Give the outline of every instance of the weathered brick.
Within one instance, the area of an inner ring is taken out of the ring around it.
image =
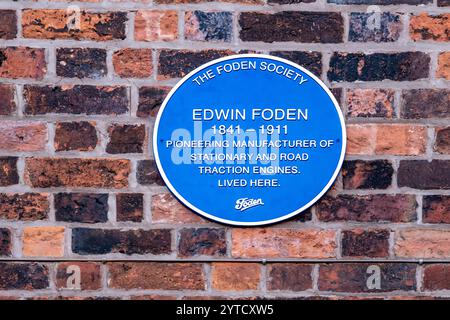
[[[102,281],[100,266],[100,264],[91,262],[65,262],[57,264],[56,279],[56,285],[58,289],[86,290],[99,290],[102,286],[101,279]],[[79,287],[76,287],[77,283],[73,283],[72,277],[74,276],[75,270],[79,271],[80,279]]]
[[[343,184],[344,189],[386,189],[391,186],[394,170],[390,161],[386,160],[375,160],[371,161],[357,160],[345,161],[342,168]]]
[[[395,240],[394,252],[397,257],[412,258],[422,258],[426,259],[431,258],[446,258],[450,257],[450,230],[421,229],[417,228],[415,229],[404,229],[397,232]]]
[[[49,199],[48,194],[29,193],[19,194],[10,194],[0,193],[0,219],[28,221],[42,220],[47,219],[49,210]]]
[[[440,7],[450,6],[450,0],[437,0],[437,4],[439,8]]]
[[[347,153],[354,155],[380,154],[401,155],[417,155],[425,153],[427,138],[427,131],[425,126],[419,125],[389,124],[371,125],[372,124],[356,125],[347,125]]]
[[[33,187],[47,188],[52,187],[87,187],[110,188],[124,188],[128,186],[128,176],[131,170],[130,160],[114,159],[81,159],[73,158],[69,159],[55,158],[26,158],[25,177],[27,184]]]
[[[129,109],[129,101],[128,96],[130,88],[119,86],[109,87],[84,85],[44,86],[24,85],[25,114],[32,115],[41,115],[50,113],[67,114],[85,114],[89,115],[100,114],[112,115],[128,113]]]
[[[439,54],[438,59],[438,68],[436,73],[436,77],[439,78],[443,78],[447,80],[450,80],[450,52],[444,52]]]
[[[0,115],[10,115],[14,113],[16,109],[16,105],[15,96],[16,92],[15,87],[14,85],[2,84],[0,84]]]
[[[150,185],[154,184],[161,185],[165,185],[164,182],[161,177],[157,168],[156,163],[154,160],[142,160],[138,162],[137,169],[137,180],[139,184],[144,185]]]
[[[336,12],[313,12],[285,11],[272,14],[253,12],[244,12],[239,15],[240,37],[243,41],[259,41],[271,43],[274,42],[286,42],[291,41],[309,43],[338,43],[343,41],[344,25],[342,16]]]
[[[260,265],[255,263],[222,263],[213,263],[211,273],[212,283],[212,287],[214,290],[225,291],[234,291],[255,290],[259,288],[260,276]]]
[[[389,256],[389,243],[390,231],[385,229],[372,229],[368,230],[360,229],[356,229],[352,230],[344,230],[342,234],[342,257],[361,257],[384,258]]]
[[[127,12],[89,12],[81,11],[78,25],[75,11],[59,9],[42,9],[38,10],[30,9],[26,9],[22,11],[22,23],[23,35],[25,38],[46,39],[64,39],[85,40],[104,41],[116,39],[126,39],[126,30]]]
[[[347,117],[357,117],[392,118],[395,116],[394,101],[394,90],[388,89],[347,89],[346,92]]]
[[[405,291],[412,291],[416,289],[416,264],[390,263],[383,263],[379,264],[367,263],[336,263],[320,265],[319,270],[319,277],[318,284],[319,290],[325,291],[348,292],[388,292],[400,290]],[[367,283],[371,283],[369,277],[375,273],[368,268],[374,265],[380,268],[381,276],[379,289],[374,288],[372,289],[368,288]]]
[[[268,3],[273,5],[278,4],[282,5],[283,4],[289,4],[306,3],[311,3],[317,1],[315,0],[268,0]]]
[[[5,48],[0,48],[0,77],[17,79],[18,78],[25,78],[42,79],[44,76],[47,70],[45,58],[45,49],[40,49],[24,47],[7,47]]]
[[[155,3],[160,4],[198,4],[210,2],[210,0],[155,0]],[[258,4],[262,4],[265,2],[262,0],[218,0],[219,2],[228,3],[232,3],[245,5]]]
[[[175,263],[153,262],[130,262],[128,263],[109,263],[109,287],[117,289],[150,289],[173,290],[205,290],[205,277],[202,264],[198,263]]]
[[[23,246],[22,251],[24,256],[29,257],[60,257],[64,256],[64,238],[65,228],[57,226],[48,226],[44,227],[27,227],[23,229]]]
[[[450,127],[447,127],[443,128],[436,128],[436,136],[434,146],[434,151],[443,154],[450,154]]]
[[[432,14],[422,13],[418,15],[414,15],[410,17],[410,35],[412,40],[417,41],[421,40],[444,41],[442,42],[450,41],[450,13],[436,14],[437,15]]]
[[[426,160],[401,160],[398,172],[398,187],[407,187],[419,189],[450,189],[450,175],[448,174],[450,171],[450,160],[433,160],[430,162]]]
[[[72,78],[88,78],[99,79],[103,77],[107,74],[106,55],[106,50],[94,48],[58,48],[56,52],[56,72],[58,76]]]
[[[55,213],[56,221],[91,223],[107,222],[108,218],[108,194],[94,194],[72,193],[59,193],[54,195]]]
[[[207,50],[199,51],[177,50],[162,50],[159,52],[158,69],[158,79],[161,80],[172,78],[181,78],[191,71],[205,63],[209,62],[209,61],[233,54],[233,52],[228,50]],[[175,61],[178,63],[173,63]]]
[[[151,76],[153,70],[152,61],[152,53],[151,49],[137,49],[127,48],[114,52],[113,56],[113,60],[114,70],[117,75],[123,78],[145,78]]]
[[[108,128],[108,131],[110,139],[106,147],[106,152],[111,154],[130,153],[142,153],[146,137],[146,132],[145,125],[130,125],[114,124]]]
[[[117,221],[121,221],[142,222],[144,215],[144,211],[143,194],[139,193],[122,193],[116,195],[116,209]]]
[[[45,123],[41,122],[8,121],[0,121],[0,150],[14,152],[18,152],[25,151],[23,152],[41,151],[45,149],[47,141],[47,127]]]
[[[450,266],[447,264],[433,264],[431,265],[425,265],[423,272],[423,289],[427,291],[448,290],[450,289]]]
[[[12,39],[16,38],[17,32],[17,21],[16,12],[13,10],[0,10],[0,38],[5,40]]]
[[[328,79],[331,81],[340,82],[345,81],[349,82],[360,81],[379,81],[383,80],[404,81],[411,81],[423,78],[427,78],[429,74],[430,57],[427,53],[420,52],[380,53],[367,54],[361,53],[343,53],[339,52],[332,55],[330,62],[330,68],[328,72]]]
[[[171,231],[168,229],[136,230],[115,230],[80,228],[74,228],[72,231],[72,252],[83,255],[98,254],[119,253],[128,255],[139,254],[169,254],[171,251]]]
[[[399,40],[401,29],[402,31],[401,15],[388,12],[376,13],[380,16],[376,18],[380,20],[374,21],[374,13],[372,12],[367,13],[353,12],[350,14],[349,41],[356,42],[365,42],[369,41],[378,42],[393,42]]]
[[[446,118],[450,117],[450,90],[442,89],[414,89],[403,91],[402,95],[401,116],[403,118],[409,119],[432,118]]]
[[[9,229],[5,228],[0,228],[0,257],[3,256],[10,256],[12,251],[12,237],[11,232]]]
[[[370,222],[411,222],[416,220],[416,211],[417,203],[414,195],[367,195],[363,196],[353,195],[341,195],[337,197],[326,196],[322,198],[316,207],[316,213],[319,220],[324,221],[347,221]]]
[[[185,228],[179,231],[179,235],[178,252],[180,256],[187,257],[199,255],[218,256],[225,256],[227,250],[225,229],[207,228]]]
[[[233,33],[232,20],[232,12],[214,12],[192,11],[185,12],[185,37],[187,40],[202,41],[231,42]]]
[[[440,195],[429,195],[423,197],[423,209],[422,211],[423,215],[423,219],[422,219],[424,223],[450,223],[450,196]]]
[[[97,145],[98,141],[97,134],[95,126],[97,124],[94,122],[83,121],[79,122],[58,122],[55,129],[54,146],[56,151],[70,151],[74,150],[79,151],[91,151],[95,149]]]
[[[160,107],[171,88],[169,87],[140,87],[139,90],[139,102],[137,112],[137,117],[151,117],[155,118],[156,117]]]
[[[334,230],[308,229],[232,229],[232,256],[245,258],[260,257],[308,258],[332,258],[336,256],[336,234]]]
[[[157,223],[172,223],[176,224],[183,223],[201,223],[206,221],[182,204],[170,193],[162,193],[160,194],[156,194],[152,196],[151,205],[152,218],[152,222]]]
[[[45,289],[49,287],[49,274],[48,267],[42,264],[36,263],[18,263],[0,262],[0,289],[5,290],[24,290]]]
[[[267,286],[268,290],[273,290],[302,291],[312,289],[313,285],[312,274],[313,265],[309,264],[289,263],[274,263],[268,265],[268,275]]]
[[[136,41],[171,41],[178,38],[178,13],[174,10],[168,10],[164,11],[158,10],[138,10],[135,17],[135,31],[134,36]]]
[[[313,52],[291,51],[273,51],[269,54],[286,59],[298,64],[303,67],[310,71],[318,77],[321,77],[322,69],[322,54],[319,52]]]
[[[398,4],[416,5],[427,4],[432,2],[432,0],[327,0],[328,3],[343,4],[367,5],[400,5]]]
[[[14,185],[19,183],[19,178],[17,168],[17,157],[0,157],[0,186],[5,186]]]

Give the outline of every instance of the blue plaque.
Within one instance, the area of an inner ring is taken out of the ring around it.
[[[290,218],[311,206],[328,190],[338,175],[345,153],[346,137],[344,121],[338,104],[331,92],[319,79],[306,69],[290,61],[267,55],[246,54],[230,56],[210,62],[196,69],[183,78],[170,92],[161,107],[156,120],[153,138],[153,146],[156,163],[165,182],[173,194],[190,209],[207,218],[230,225],[251,226],[269,224]]]

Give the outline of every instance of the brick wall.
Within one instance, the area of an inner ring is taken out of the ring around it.
[[[104,298],[135,299],[203,297],[380,297],[388,299],[415,297],[450,297],[450,241],[450,2],[446,0],[264,0],[233,0],[213,2],[205,0],[49,0],[1,0],[0,7],[0,298]],[[156,113],[165,95],[177,80],[195,67],[214,58],[241,52],[268,53],[298,62],[322,78],[340,102],[347,120],[348,150],[342,173],[330,192],[310,210],[289,221],[265,228],[233,228],[209,222],[187,210],[169,194],[156,171],[149,140]],[[371,3],[380,14],[366,13]]]

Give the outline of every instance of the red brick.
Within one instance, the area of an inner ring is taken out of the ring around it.
[[[99,13],[82,11],[79,20],[80,22],[79,27],[74,24],[74,13],[69,10],[57,9],[42,9],[40,10],[26,9],[22,11],[22,23],[23,35],[25,38],[48,39],[63,39],[86,40],[103,41],[117,39],[125,39],[126,35],[126,28],[125,24],[127,20],[126,12],[107,12]]]
[[[356,160],[352,161],[345,161],[342,168],[343,185],[344,189],[386,189],[391,186],[394,170],[390,161],[384,160],[362,161],[364,160]]]
[[[9,47],[5,48],[0,48],[0,77],[17,79],[18,78],[25,78],[42,79],[46,72],[45,50],[25,47]]]
[[[13,10],[0,10],[0,39],[9,40],[7,39],[12,39],[16,38],[17,32],[17,21],[16,12]]]
[[[423,197],[423,207],[422,211],[423,215],[423,222],[428,223],[446,223],[450,224],[450,196],[441,195],[429,195]]]
[[[264,257],[305,258],[332,258],[336,256],[336,233],[332,230],[310,229],[262,229],[257,228],[253,229],[232,229],[232,256],[244,258]]]
[[[450,230],[424,229],[418,229],[407,229],[399,230],[396,235],[394,251],[397,257],[412,258],[422,258],[426,259],[437,258],[450,258]]]
[[[214,290],[227,291],[233,291],[256,290],[259,288],[260,276],[260,272],[261,268],[259,264],[253,263],[213,263],[211,273],[212,283],[212,287]]]
[[[268,275],[267,286],[268,290],[280,290],[295,291],[295,292],[308,290],[313,288],[313,284],[312,275],[313,265],[309,264],[291,263],[274,263],[268,265]]]
[[[439,54],[438,59],[438,67],[436,75],[439,78],[443,78],[447,80],[450,80],[450,52],[444,52]]]
[[[441,128],[436,128],[436,136],[434,146],[434,151],[435,151],[442,154],[450,154],[450,125],[449,127]]]
[[[424,40],[441,41],[445,42],[450,40],[450,13],[446,13],[433,15],[426,13],[421,13],[421,14],[412,16],[410,19],[410,34],[411,38],[415,41]]]
[[[227,249],[225,229],[209,228],[182,228],[179,232],[178,254],[183,257],[188,257],[200,255],[215,256],[222,256],[226,255]]]
[[[344,230],[342,233],[342,257],[362,257],[381,258],[385,258],[389,256],[389,243],[390,231],[383,229],[372,229],[370,230],[358,229],[352,230]]]
[[[150,77],[152,73],[153,69],[152,62],[152,53],[151,49],[133,49],[127,48],[114,52],[113,57],[113,62],[115,73],[119,76],[123,78],[143,78]]]
[[[15,86],[13,85],[4,84],[0,84],[0,115],[10,115],[14,113],[16,109],[15,92]]]
[[[135,40],[140,41],[171,41],[178,38],[178,15],[177,11],[173,10],[162,11],[158,10],[138,10],[135,19]]]
[[[189,290],[205,290],[205,277],[202,264],[198,263],[175,263],[153,262],[138,262],[120,263],[109,263],[109,287],[116,289],[134,289]]]
[[[392,118],[395,116],[394,103],[394,91],[389,89],[347,89],[347,98],[346,102],[348,110],[347,115],[350,117],[373,117]]]
[[[65,227],[50,226],[48,227],[27,227],[23,229],[23,244],[22,251],[24,256],[29,257],[62,257],[64,254],[64,237]]]
[[[57,158],[26,158],[25,175],[25,179],[27,184],[33,187],[47,188],[52,187],[87,187],[110,188],[124,188],[128,186],[128,177],[131,170],[129,160],[113,159],[79,159],[73,158],[69,159]]]
[[[101,275],[100,264],[91,262],[64,262],[57,265],[56,281],[56,285],[58,289],[67,289],[90,290],[96,290],[102,287],[101,279]],[[76,271],[72,270],[80,270],[80,287],[78,288],[74,287],[70,277],[73,276]]]
[[[49,195],[47,194],[30,193],[18,194],[8,194],[2,193],[0,196],[0,219],[28,221],[42,220],[47,219],[49,210]]]
[[[13,152],[24,152],[41,151],[45,150],[48,137],[47,127],[45,123],[41,122],[10,121],[0,121],[0,150],[3,150]]]
[[[172,194],[168,193],[163,193],[159,194],[152,195],[151,207],[152,217],[152,222],[157,223],[172,223],[176,224],[185,223],[205,223],[206,221],[189,209],[179,202]]]
[[[74,150],[81,151],[91,151],[95,149],[98,141],[96,129],[95,127],[96,123],[92,122],[83,121],[81,122],[57,122],[55,130],[54,146],[56,151],[70,151]]]
[[[423,272],[423,289],[427,291],[450,290],[450,265],[444,264],[434,264],[430,265],[425,265]]]

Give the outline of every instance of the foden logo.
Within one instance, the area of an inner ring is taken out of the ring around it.
[[[245,198],[241,198],[237,200],[236,203],[235,209],[237,210],[244,211],[253,207],[261,205],[264,205],[262,199],[253,199]]]

